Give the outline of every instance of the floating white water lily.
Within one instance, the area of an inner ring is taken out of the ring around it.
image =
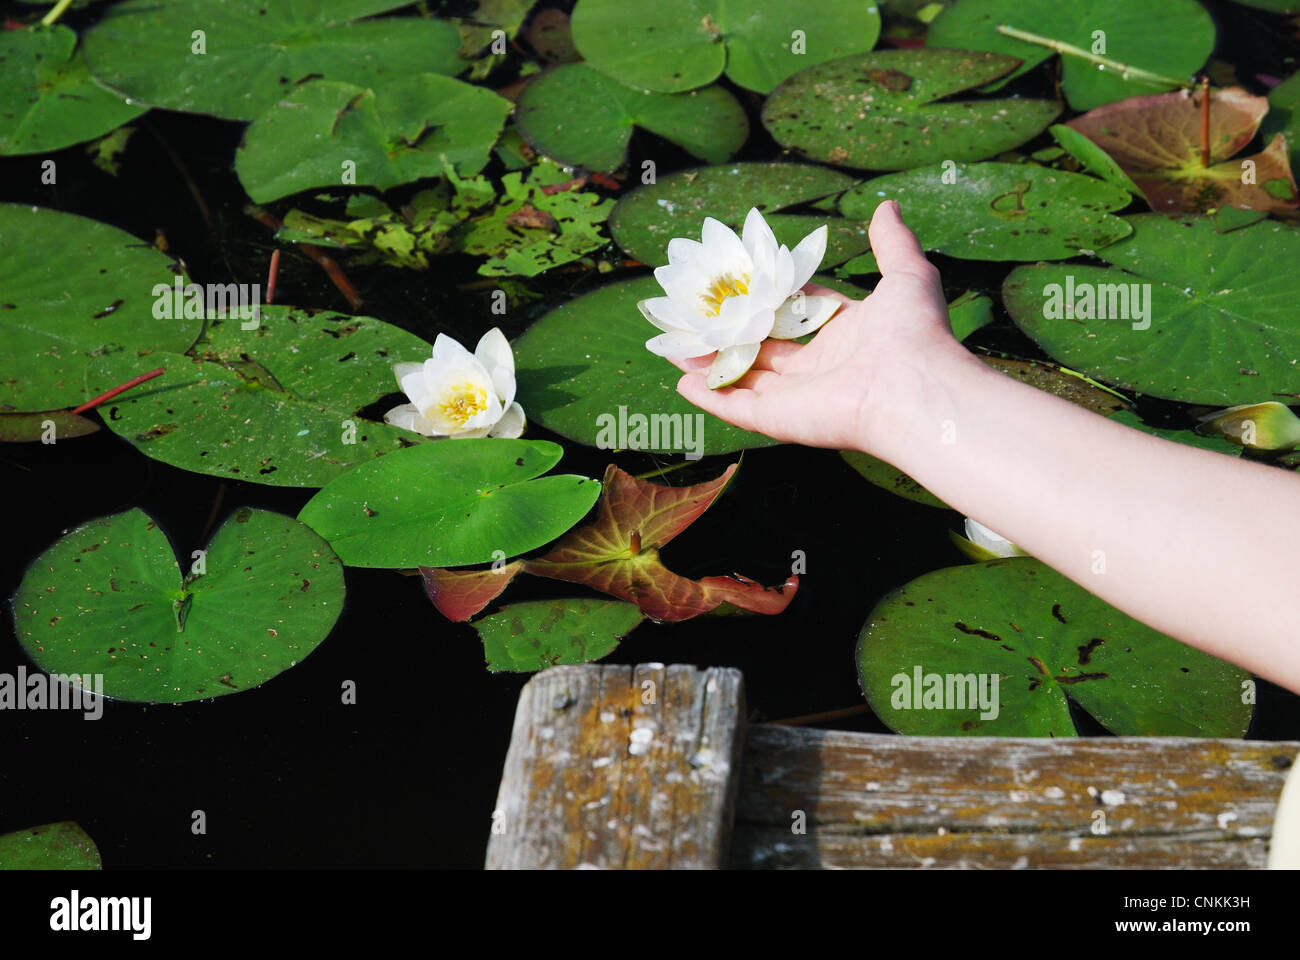
[[[455,339],[439,333],[434,343],[431,357],[422,362],[395,363],[394,370],[398,383],[411,402],[392,409],[385,416],[386,423],[432,437],[470,438],[487,436],[506,438],[519,438],[526,424],[521,405],[514,401],[516,386],[513,355],[509,343],[498,328],[493,328],[481,338],[473,355]]]
[[[713,390],[733,383],[748,371],[756,359],[761,342],[766,338],[791,339],[816,331],[833,315],[841,303],[837,298],[807,296],[800,291],[819,266],[826,250],[827,230],[825,224],[801,240],[793,251],[777,243],[773,232],[757,209],[751,209],[745,220],[742,237],[716,219],[705,218],[700,241],[682,238],[671,239],[667,249],[669,264],[655,269],[655,276],[667,295],[642,301],[638,305],[644,316],[664,333],[647,341],[646,347],[657,355],[674,358],[700,357],[717,352],[706,380]]]
[[[972,559],[979,560],[1028,556],[1019,547],[991,529],[970,518],[965,518],[966,545],[958,544]]]

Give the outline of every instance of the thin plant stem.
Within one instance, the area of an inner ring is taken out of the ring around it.
[[[55,23],[63,14],[71,4],[73,0],[58,0],[54,7],[42,18],[41,24],[45,26],[49,26]]]
[[[92,399],[71,411],[75,415],[93,408],[114,397],[144,382],[165,373],[165,368],[158,368],[149,372],[140,375]]]
[[[1192,82],[1169,77],[1119,62],[1056,39],[1047,37],[1005,25],[997,25],[996,29],[998,33],[1033,44],[1046,47],[1064,55],[1071,56],[1088,61],[1103,69],[1116,72],[1124,79],[1149,83],[1154,85],[1169,86],[1186,89],[1195,86]]]

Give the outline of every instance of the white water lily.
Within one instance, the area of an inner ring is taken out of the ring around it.
[[[480,339],[473,355],[454,338],[439,333],[434,343],[431,357],[421,362],[395,363],[394,370],[398,383],[411,402],[392,409],[385,416],[386,423],[432,437],[474,438],[483,437],[518,438],[526,425],[522,407],[514,400],[516,385],[513,355],[509,344],[499,328],[493,328]]]
[[[834,314],[841,301],[832,297],[806,296],[800,291],[819,266],[826,250],[827,228],[824,224],[800,241],[793,251],[777,243],[773,232],[757,209],[749,210],[741,237],[717,219],[705,218],[700,241],[682,238],[671,239],[667,249],[669,264],[655,269],[655,276],[667,295],[638,302],[642,314],[664,333],[647,341],[647,349],[661,357],[684,358],[716,354],[707,376],[707,385],[714,390],[736,381],[752,367],[764,338],[791,339],[816,331]]]
[[[965,518],[965,530],[966,538],[978,547],[996,557],[1005,558],[1027,556],[1024,551],[1004,537],[989,528],[970,518]]]

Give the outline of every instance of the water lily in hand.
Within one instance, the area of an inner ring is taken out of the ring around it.
[[[809,281],[825,254],[828,228],[823,225],[800,241],[793,251],[777,243],[773,232],[757,209],[749,210],[740,236],[716,219],[705,218],[700,241],[683,238],[671,239],[667,249],[669,264],[655,269],[655,276],[667,295],[642,301],[638,305],[644,316],[664,333],[647,341],[647,349],[662,357],[683,358],[716,354],[706,379],[713,390],[734,383],[752,367],[764,338],[791,339],[816,331],[834,314],[841,301],[831,297],[806,296],[800,289]]]
[[[464,438],[485,437],[518,438],[524,430],[525,419],[522,407],[514,399],[516,388],[514,361],[510,345],[498,327],[481,337],[473,354],[455,339],[439,333],[434,343],[431,357],[421,362],[395,363],[394,371],[400,386],[411,402],[392,409],[384,416],[387,423],[428,436]]]

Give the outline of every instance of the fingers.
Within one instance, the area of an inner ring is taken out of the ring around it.
[[[781,372],[788,364],[804,346],[791,341],[769,339],[763,342],[758,355],[751,369]],[[671,363],[685,373],[705,373],[710,368],[715,355],[708,355],[703,357],[687,358],[668,358]]]
[[[701,409],[745,430],[757,430],[756,417],[756,396],[753,390],[730,388],[715,390],[708,389],[704,375],[692,373],[682,377],[677,384],[678,393]],[[746,382],[759,375],[775,376],[768,372],[751,372],[741,382]]]
[[[869,227],[869,235],[872,249],[883,278],[896,274],[907,274],[927,280],[937,280],[937,270],[926,258],[915,235],[904,223],[896,201],[886,201],[877,207]]]

